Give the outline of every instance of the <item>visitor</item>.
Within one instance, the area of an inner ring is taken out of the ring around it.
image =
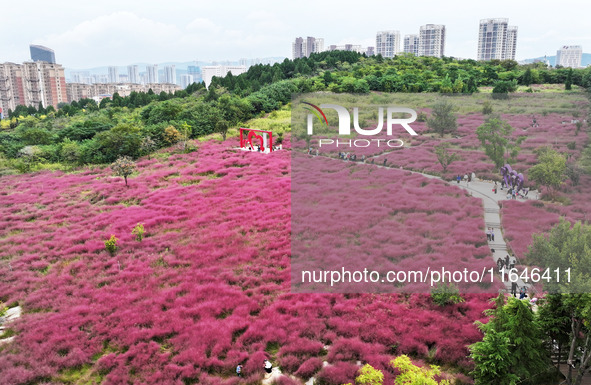
[[[514,190],[512,190],[512,198],[513,200],[517,199],[516,196],[516,191]]]
[[[486,232],[487,237],[487,241],[489,242],[491,241],[491,237],[490,228],[488,228]]]
[[[364,164],[366,160],[366,156],[364,155],[363,154],[361,159]]]
[[[527,297],[527,290],[526,286],[523,286],[520,291],[520,295],[519,299],[521,300]]]
[[[494,194],[497,194],[497,183],[495,180],[493,190]]]
[[[513,297],[517,297],[517,282],[512,282],[511,285],[511,294]]]
[[[477,181],[476,180],[476,176],[474,172],[472,172],[471,175],[471,180]]]
[[[460,184],[461,179],[461,175],[457,175],[456,180],[457,178],[457,184]]]
[[[513,269],[515,267],[516,263],[516,258],[514,254],[513,254],[511,258],[510,259],[510,269]]]
[[[320,150],[316,149],[316,156],[319,156],[319,151]]]
[[[505,265],[508,270],[510,265],[509,261],[510,263],[510,258],[508,254],[507,254],[505,258]]]
[[[236,369],[236,373],[238,377],[242,377],[242,364],[238,364],[240,365],[237,365]]]
[[[386,166],[387,159],[384,159],[383,164],[383,166]]]
[[[493,242],[495,241],[494,228],[491,227],[490,231],[491,233],[491,241]]]
[[[497,263],[498,271],[501,272],[504,266],[504,264],[503,259],[499,257],[497,260]]]
[[[270,361],[269,360],[265,360],[264,362],[264,366],[265,370],[268,374],[272,373],[272,365]]]
[[[473,172],[472,174],[468,174],[468,182],[471,182],[472,180],[472,176]]]

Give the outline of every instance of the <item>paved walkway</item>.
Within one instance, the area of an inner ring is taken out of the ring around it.
[[[20,306],[18,306],[8,309],[4,317],[0,317],[0,335],[3,334],[7,327],[6,325],[15,320],[21,316],[22,310]],[[16,337],[12,336],[7,338],[0,339],[0,346],[6,344],[10,343]]]
[[[498,185],[497,195],[493,192],[494,182],[477,180],[468,183],[462,180],[458,185],[457,182],[450,182],[450,183],[470,192],[472,196],[477,197],[482,199],[484,208],[485,231],[492,227],[494,232],[494,241],[488,241],[489,247],[494,250],[492,258],[495,266],[498,258],[505,258],[505,256],[510,254],[502,232],[499,201],[507,200],[506,191],[500,190],[500,185]],[[526,286],[530,291],[530,286],[519,279],[517,282],[519,288]],[[506,289],[510,294],[511,286],[511,282],[505,282]],[[537,192],[530,192],[532,197],[537,198]],[[517,201],[527,201],[518,197]],[[517,258],[517,265],[519,265],[519,259]]]

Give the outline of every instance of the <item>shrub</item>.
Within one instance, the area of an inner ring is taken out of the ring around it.
[[[114,235],[111,235],[109,239],[104,241],[105,249],[112,255],[114,255],[118,248],[117,244],[119,239]]]
[[[431,298],[434,303],[440,306],[442,306],[464,302],[464,300],[459,293],[458,289],[455,285],[451,284],[447,285],[443,283],[438,285],[431,290]]]
[[[491,102],[490,101],[486,101],[483,103],[482,112],[485,115],[489,115],[493,113],[493,107]]]
[[[134,227],[132,231],[132,235],[135,235],[135,239],[139,242],[141,242],[143,240],[145,231],[143,223],[137,223],[135,227]]]

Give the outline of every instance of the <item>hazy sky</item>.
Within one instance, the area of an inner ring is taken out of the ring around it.
[[[380,30],[398,30],[403,34],[418,33],[420,26],[428,23],[445,24],[447,29],[446,56],[476,58],[479,19],[487,18],[509,18],[509,24],[518,26],[517,60],[554,54],[561,45],[582,44],[584,52],[591,52],[591,30],[589,20],[591,5],[588,0],[537,1],[519,0],[498,0],[380,1],[374,0],[354,1],[299,1],[173,0],[99,0],[90,2],[65,0],[27,0],[22,5],[8,6],[0,24],[0,61],[22,62],[30,59],[29,44],[43,44],[55,50],[57,62],[68,68],[88,68],[107,65],[125,65],[137,62],[159,63],[168,61],[217,60],[279,56],[291,57],[291,43],[296,36],[324,37],[325,45],[350,43],[375,46],[375,33]]]

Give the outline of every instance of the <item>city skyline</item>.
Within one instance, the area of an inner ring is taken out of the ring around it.
[[[207,61],[276,56],[291,57],[290,44],[296,36],[319,36],[334,45],[352,44],[366,47],[375,45],[376,31],[398,30],[403,35],[415,33],[422,24],[446,24],[446,55],[462,58],[476,58],[479,20],[486,18],[509,18],[512,25],[519,26],[519,42],[517,48],[516,60],[555,54],[557,47],[565,45],[591,46],[591,34],[584,28],[590,4],[576,0],[561,2],[560,9],[575,10],[562,19],[558,13],[556,4],[549,1],[539,1],[533,9],[531,4],[500,0],[491,5],[457,0],[442,4],[432,1],[394,4],[390,7],[399,17],[393,18],[381,2],[372,0],[355,7],[306,1],[291,4],[279,4],[267,0],[247,4],[230,0],[224,10],[214,3],[195,3],[187,1],[172,0],[166,4],[167,12],[163,12],[163,7],[132,0],[125,2],[106,0],[98,4],[89,4],[80,9],[72,1],[58,0],[56,7],[47,7],[40,0],[32,0],[27,7],[15,8],[0,27],[0,31],[11,38],[0,42],[0,62],[22,62],[29,59],[29,44],[45,45],[55,51],[56,61],[68,68],[85,68],[101,66],[124,66],[140,62],[153,63],[186,61],[198,59]],[[374,12],[381,8],[385,12]]]

